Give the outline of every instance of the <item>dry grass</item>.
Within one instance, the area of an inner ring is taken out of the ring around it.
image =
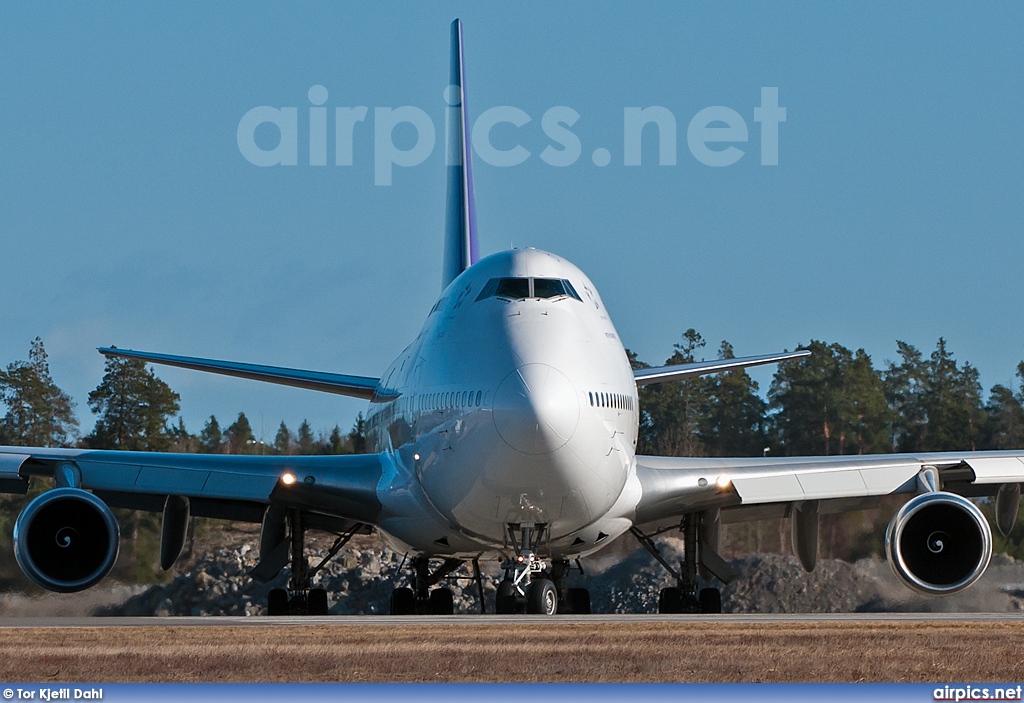
[[[848,623],[730,624],[653,622],[636,624],[472,624],[395,626],[329,625],[301,626],[122,627],[62,629],[4,628],[0,645],[0,681],[179,682],[369,682],[592,681],[599,682],[910,681],[1018,681],[1024,679],[1024,623]]]

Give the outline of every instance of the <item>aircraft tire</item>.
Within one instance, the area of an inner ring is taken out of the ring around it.
[[[452,615],[454,611],[453,593],[449,588],[437,588],[430,592],[428,602],[428,609],[431,615]]]
[[[540,579],[531,582],[527,590],[527,614],[556,615],[558,608],[558,596],[556,588],[550,580]]]
[[[681,589],[677,587],[669,587],[661,589],[659,593],[658,614],[677,614],[683,612],[683,595]]]
[[[511,580],[506,579],[500,582],[496,594],[496,605],[495,612],[500,615],[508,615],[515,614],[516,610],[516,592],[514,584]]]
[[[722,610],[721,593],[719,589],[715,588],[703,588],[699,593],[700,612],[703,614],[720,614]]]
[[[307,611],[309,615],[320,616],[328,615],[329,606],[328,597],[326,590],[319,588],[309,590],[307,602]]]
[[[285,589],[276,588],[271,590],[268,595],[268,616],[281,616],[290,614],[288,594]]]
[[[582,588],[569,588],[566,594],[566,604],[569,613],[581,615],[586,614],[591,614],[591,604],[589,590]]]
[[[392,591],[390,606],[390,613],[393,615],[416,615],[416,600],[415,595],[412,589],[407,587],[397,588]]]

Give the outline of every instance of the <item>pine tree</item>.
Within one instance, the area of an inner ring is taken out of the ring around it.
[[[973,450],[983,441],[987,417],[983,403],[978,371],[969,362],[959,366],[948,349],[944,338],[940,338],[935,350],[927,360],[911,345],[898,342],[902,363],[890,365],[886,378],[887,396],[892,404],[896,418],[893,431],[894,441],[900,450],[907,452]]]
[[[226,437],[228,445],[228,451],[232,454],[245,454],[254,453],[255,449],[256,441],[249,422],[244,412],[240,412],[236,420],[226,431]]]
[[[758,386],[743,369],[708,376],[703,385],[703,407],[697,424],[702,444],[711,456],[761,456],[767,440],[765,425],[766,404],[757,394]],[[719,353],[719,359],[730,359],[735,357],[732,345],[723,340]]]
[[[348,448],[345,437],[341,433],[340,427],[336,424],[328,438],[326,445],[328,453],[335,455],[351,453]]]
[[[892,451],[890,432],[891,414],[884,391],[884,384],[881,373],[873,367],[871,360],[863,349],[858,349],[851,359],[846,359],[841,372],[843,377],[842,390],[845,402],[841,410],[843,442],[842,454],[888,453]]]
[[[316,453],[316,442],[310,426],[307,420],[304,419],[298,430],[298,435],[297,439],[298,445],[298,453],[302,455],[310,455]]]
[[[150,370],[143,361],[119,357],[107,357],[105,365],[105,374],[100,384],[89,396],[89,407],[99,416],[93,432],[86,438],[87,445],[94,448],[145,451],[166,451],[172,446],[173,438],[167,426],[169,418],[179,411],[179,396]]]
[[[640,389],[640,401],[642,412],[638,452],[668,456],[699,456],[706,453],[698,433],[701,424],[706,381],[699,378],[691,378],[646,386]],[[695,362],[695,352],[706,345],[699,333],[690,327],[683,335],[683,343],[674,345],[675,353],[665,361],[665,365],[675,365]],[[634,354],[630,363],[638,364]]]
[[[862,349],[855,353],[840,345],[813,340],[804,347],[812,352],[810,356],[780,364],[769,390],[769,401],[775,413],[771,419],[781,452],[786,455],[830,455],[889,450],[888,428],[890,415],[881,376]]]
[[[211,415],[200,434],[199,439],[200,446],[205,453],[219,453],[223,443],[223,435],[218,421],[215,416]]]
[[[360,454],[365,453],[367,445],[366,436],[366,423],[361,411],[357,416],[356,420],[348,436],[349,443],[352,449],[353,453]]]
[[[292,436],[284,421],[282,421],[275,437],[274,442],[274,447],[278,454],[284,455],[288,455],[292,453]]]
[[[65,446],[74,442],[77,437],[78,422],[74,413],[74,404],[70,397],[56,386],[50,375],[47,355],[42,341],[38,336],[31,344],[28,361],[16,361],[9,365],[5,371],[0,371],[0,400],[7,408],[7,413],[0,421],[0,443],[43,447]]]
[[[1019,449],[1024,448],[1024,408],[1012,390],[1002,385],[996,385],[991,390],[989,399],[986,405],[986,410],[988,415],[987,434],[985,445],[986,449],[1002,450]]]
[[[177,424],[170,429],[170,433],[173,439],[174,445],[173,450],[177,452],[188,453],[195,453],[199,448],[199,439],[186,430],[183,418],[179,417]]]

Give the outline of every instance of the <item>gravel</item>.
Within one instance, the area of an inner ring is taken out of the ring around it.
[[[806,573],[794,557],[768,554],[752,554],[730,561],[739,578],[722,588],[723,611],[730,613],[950,612],[1007,612],[1024,610],[1024,563],[999,554],[984,577],[967,592],[944,598],[917,595],[899,583],[885,562],[871,558],[853,564],[837,560],[820,560],[814,572]],[[151,586],[118,602],[99,602],[92,612],[99,615],[263,615],[269,590],[287,585],[287,569],[268,584],[257,583],[246,575],[256,564],[256,550],[247,544],[231,549],[219,549],[199,558],[188,571],[178,574],[169,583]],[[328,590],[332,615],[386,614],[393,587],[406,584],[400,575],[402,556],[370,543],[344,552],[325,566],[314,584]],[[585,575],[571,574],[567,586],[589,587],[594,613],[657,612],[658,589],[671,584],[667,572],[644,551],[622,549],[609,556],[584,561]],[[457,613],[479,613],[477,590],[466,569],[460,572],[461,580],[449,582]],[[500,574],[496,563],[482,563],[488,608],[493,608],[493,593]],[[681,556],[676,540],[665,540],[662,551],[670,563]],[[314,551],[309,563],[318,564],[327,550]]]

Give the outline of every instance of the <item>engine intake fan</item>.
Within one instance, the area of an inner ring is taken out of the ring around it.
[[[987,568],[992,554],[992,534],[986,518],[974,504],[959,495],[938,491],[919,495],[907,502],[894,516],[887,529],[885,540],[886,555],[896,575],[911,588],[927,595],[949,595],[965,589],[978,580]]]
[[[18,517],[14,527],[14,550],[17,562],[23,571],[34,583],[48,590],[67,593],[84,590],[96,584],[109,573],[116,560],[119,547],[119,526],[108,506],[94,495],[82,489],[65,487],[45,492],[29,503]]]

